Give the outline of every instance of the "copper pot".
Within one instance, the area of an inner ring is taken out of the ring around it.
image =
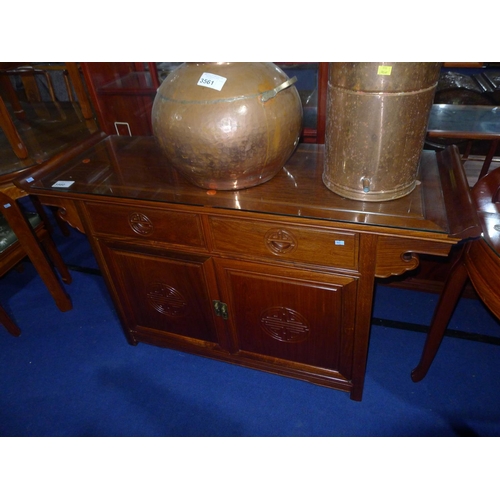
[[[279,67],[272,63],[185,63],[172,72],[159,87],[152,109],[152,124],[155,137],[172,166],[196,186],[210,189],[233,190],[246,188],[266,182],[278,172],[293,152],[299,140],[302,123],[302,107],[300,97],[293,83]]]

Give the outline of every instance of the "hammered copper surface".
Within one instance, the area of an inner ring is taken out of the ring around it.
[[[330,190],[347,198],[366,201],[383,201],[402,197],[410,193],[416,186],[418,166],[424,142],[430,110],[441,67],[441,63],[330,63],[327,99],[327,117],[325,143],[325,157],[323,181]]]
[[[290,156],[298,143],[302,124],[302,106],[298,92],[293,85],[279,92],[269,100],[263,101],[262,94],[275,88],[288,80],[286,74],[273,63],[186,63],[170,74],[159,88],[152,110],[152,121],[155,137],[171,164],[192,183],[200,187],[219,190],[237,190],[261,184],[270,179],[279,171]],[[203,73],[211,73],[227,79],[220,90],[197,85]]]

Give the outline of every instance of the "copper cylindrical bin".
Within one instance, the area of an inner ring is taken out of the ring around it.
[[[152,122],[154,134],[170,164],[195,185],[209,189],[232,190],[248,188],[268,181],[281,169],[299,142],[302,123],[302,107],[299,94],[294,85],[295,78],[290,79],[275,63],[185,63],[170,74],[164,81],[158,90],[152,110]]]
[[[323,181],[330,190],[346,198],[367,201],[384,201],[402,197],[410,193],[416,186],[418,167],[427,129],[428,120],[442,63],[408,63],[380,62],[376,63],[330,63],[327,97],[327,114]]]

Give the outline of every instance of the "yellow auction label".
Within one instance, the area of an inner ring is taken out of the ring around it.
[[[392,66],[390,66],[380,65],[379,67],[378,65],[378,70],[377,74],[380,75],[390,76],[392,71]]]

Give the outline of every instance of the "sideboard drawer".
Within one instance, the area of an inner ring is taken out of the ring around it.
[[[206,247],[200,216],[196,214],[166,210],[159,210],[137,206],[108,205],[87,203],[86,207],[94,233],[139,238],[198,248]]]
[[[239,255],[244,254],[255,257],[255,256],[279,258],[288,261],[310,263],[324,265],[346,269],[357,269],[357,258],[358,236],[354,233],[292,225],[249,221],[234,218],[218,217],[210,217],[210,226],[213,236],[215,252],[225,252]]]

